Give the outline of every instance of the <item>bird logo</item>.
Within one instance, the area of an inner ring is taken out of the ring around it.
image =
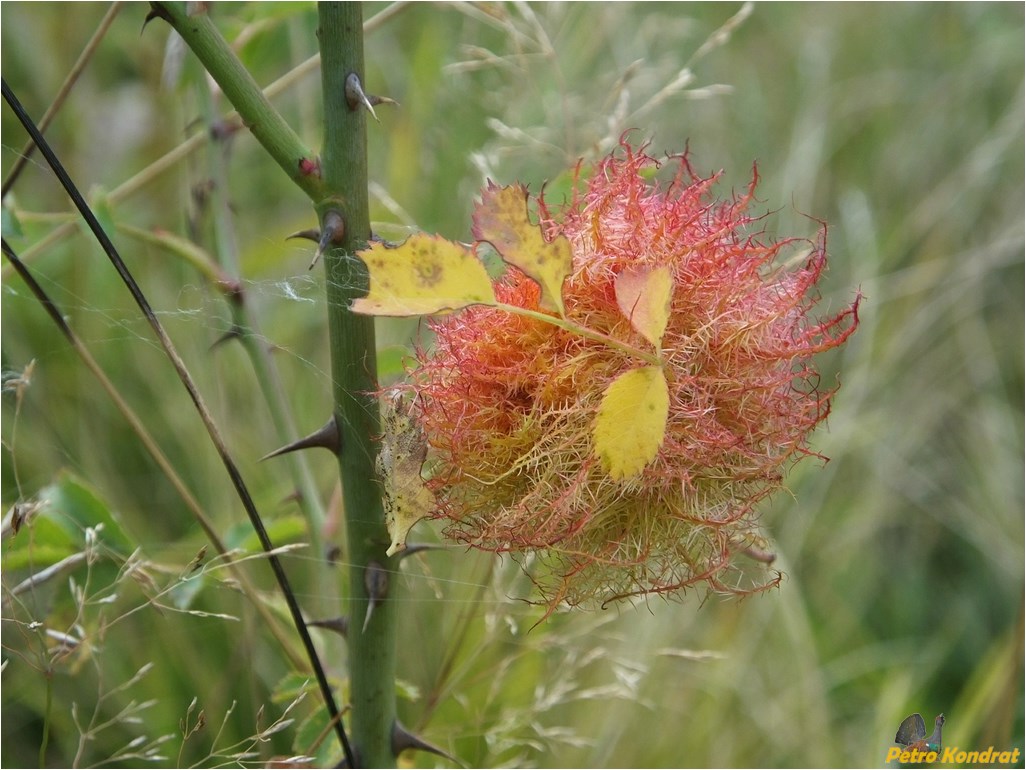
[[[914,713],[903,720],[895,736],[895,743],[905,746],[911,751],[932,752],[940,752],[942,743],[942,728],[945,722],[945,718],[943,714],[938,715],[935,720],[934,732],[927,738],[925,721],[919,713]]]

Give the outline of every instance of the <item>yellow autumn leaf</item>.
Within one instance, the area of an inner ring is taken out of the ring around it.
[[[658,366],[649,366],[630,370],[619,376],[608,386],[603,396],[594,425],[595,454],[600,458],[603,467],[614,480],[629,478],[638,474],[656,457],[663,442],[669,407],[668,387],[662,368]]]
[[[483,265],[473,253],[461,245],[431,234],[419,233],[410,237],[399,246],[390,247],[378,242],[357,253],[369,269],[370,287],[367,297],[353,301],[352,310],[360,314],[395,316],[425,315],[452,311],[474,304],[496,304],[491,281]]]
[[[541,307],[564,314],[562,291],[563,282],[572,269],[572,254],[569,242],[562,234],[551,242],[546,241],[539,225],[531,224],[527,209],[527,190],[521,185],[502,187],[489,183],[473,215],[474,224],[473,233],[477,240],[491,243],[506,263],[513,264],[541,286]]]
[[[671,272],[669,266],[662,266],[654,269],[626,270],[617,277],[614,286],[617,303],[621,311],[630,321],[634,329],[643,336],[658,349],[668,321],[673,287]]]
[[[397,396],[382,401],[382,421],[383,435],[375,467],[383,485],[383,504],[387,528],[391,541],[385,555],[390,556],[405,549],[408,533],[417,522],[430,514],[435,504],[434,494],[426,487],[420,471],[426,457],[427,447],[422,431],[410,417],[401,397]]]

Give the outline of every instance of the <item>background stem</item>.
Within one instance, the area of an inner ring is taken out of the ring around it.
[[[238,112],[251,132],[272,158],[306,194],[316,201],[322,194],[320,181],[316,174],[302,172],[300,163],[303,159],[313,161],[313,155],[272,105],[221,35],[207,13],[188,14],[186,3],[169,2],[159,4],[164,15],[198,58],[206,70],[214,76],[225,95]]]
[[[393,579],[385,589],[385,601],[376,601],[366,624],[369,598],[365,582],[368,566],[375,562],[386,571],[377,574],[392,576],[399,560],[385,558],[385,548],[389,543],[374,466],[377,447],[374,437],[380,435],[378,402],[372,392],[377,388],[374,319],[353,314],[349,309],[350,300],[366,294],[367,276],[363,263],[353,255],[367,243],[370,233],[368,200],[366,116],[361,108],[350,109],[345,97],[345,80],[351,72],[364,81],[362,9],[358,2],[323,2],[318,5],[319,37],[322,61],[322,84],[325,118],[325,141],[322,152],[322,177],[328,196],[316,205],[323,232],[329,225],[325,218],[331,211],[342,215],[344,235],[325,255],[330,341],[336,419],[342,432],[342,449],[339,458],[346,521],[350,583],[349,661],[352,740],[362,767],[395,766],[390,737],[395,717],[396,612],[394,593],[398,587]]]
[[[272,421],[279,446],[299,438],[289,406],[287,397],[266,339],[260,331],[256,316],[250,309],[249,297],[244,288],[235,233],[234,213],[229,194],[229,138],[208,144],[207,153],[208,178],[213,181],[209,195],[213,242],[213,254],[236,290],[229,296],[227,304],[237,339],[249,360]],[[318,490],[304,453],[288,453],[281,458],[288,470],[297,494],[297,504],[307,522],[311,551],[317,558],[311,571],[319,584],[326,573],[321,559],[325,556],[323,537],[324,513]],[[197,89],[202,111],[209,127],[213,127],[218,119],[215,101],[209,82],[205,82]],[[306,607],[308,614],[314,608]]]

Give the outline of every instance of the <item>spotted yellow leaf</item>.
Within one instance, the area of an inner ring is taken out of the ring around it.
[[[613,479],[618,480],[632,477],[640,473],[657,455],[664,439],[669,406],[668,386],[662,368],[658,366],[648,366],[627,371],[616,378],[607,388],[603,396],[593,428],[595,451],[605,469]]]
[[[407,316],[441,313],[455,310],[474,304],[495,304],[496,300],[491,281],[484,267],[475,254],[459,244],[434,235],[418,233],[393,248],[378,242],[357,253],[369,270],[370,286],[368,296],[353,301],[353,312],[372,315]]]
[[[383,435],[375,467],[383,485],[383,504],[387,528],[391,541],[385,555],[390,556],[405,549],[408,533],[417,522],[430,514],[435,504],[433,493],[427,488],[421,475],[422,466],[426,457],[427,447],[422,431],[409,415],[404,401],[399,394],[382,401],[382,421]]]
[[[491,243],[506,263],[513,264],[541,286],[541,307],[564,314],[562,291],[563,282],[572,269],[572,254],[569,241],[561,235],[550,242],[545,240],[540,227],[531,223],[527,211],[527,190],[521,185],[500,187],[490,182],[475,210],[473,232],[476,239]]]
[[[626,270],[617,277],[614,286],[617,303],[621,311],[630,321],[634,329],[657,348],[661,343],[669,317],[673,285],[671,272],[669,266],[662,266],[654,269]]]

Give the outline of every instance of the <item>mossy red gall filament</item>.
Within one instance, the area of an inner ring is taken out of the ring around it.
[[[825,229],[816,240],[765,241],[751,213],[757,176],[745,194],[718,200],[712,194],[717,177],[697,177],[684,156],[669,158],[673,179],[663,186],[649,180],[657,160],[625,143],[586,175],[579,169],[577,191],[565,206],[538,200],[540,243],[568,242],[571,261],[557,304],[523,271],[512,265],[494,285],[495,304],[472,305],[430,321],[435,344],[419,351],[407,384],[413,414],[431,449],[425,472],[447,535],[457,542],[496,553],[537,554],[530,572],[547,606],[588,604],[647,594],[672,594],[701,583],[718,592],[743,594],[777,583],[779,575],[742,566],[736,554],[761,542],[755,515],[757,503],[781,486],[785,467],[808,453],[808,434],[827,416],[833,390],[821,390],[812,355],[841,345],[856,330],[859,298],[834,316],[815,318],[816,286],[826,265]],[[604,401],[614,384],[627,378],[651,395],[650,410],[665,409],[655,449],[643,433],[636,442],[642,455],[617,474],[600,450]],[[561,304],[560,326],[538,316]],[[803,247],[809,252],[797,266],[785,258]],[[504,305],[533,313],[508,312]]]

